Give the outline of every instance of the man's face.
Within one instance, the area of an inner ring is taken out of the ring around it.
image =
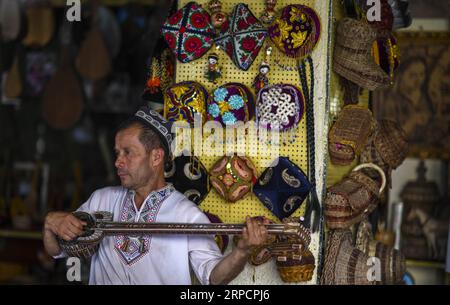
[[[117,133],[115,140],[115,148],[116,158],[115,165],[117,169],[117,173],[121,181],[121,185],[130,189],[135,190],[148,184],[155,176],[155,169],[152,165],[151,158],[152,152],[147,152],[143,144],[139,141],[140,128],[136,126],[132,126]]]

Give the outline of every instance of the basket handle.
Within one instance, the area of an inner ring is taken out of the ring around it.
[[[379,194],[382,194],[386,186],[386,176],[384,172],[378,165],[371,163],[364,163],[355,167],[352,171],[357,171],[364,168],[371,168],[377,170],[380,175],[382,180],[381,185],[379,192]]]

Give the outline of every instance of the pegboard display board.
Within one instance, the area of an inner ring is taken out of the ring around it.
[[[328,84],[330,48],[329,43],[329,20],[332,6],[331,1],[317,0],[290,1],[286,0],[279,0],[275,9],[278,11],[288,4],[304,4],[314,9],[320,18],[321,24],[321,37],[312,55],[316,77],[314,81],[314,86],[316,150],[316,173],[318,195],[321,199],[326,165],[326,136],[328,117],[326,113],[328,106]],[[271,38],[267,37],[265,43],[258,56],[248,71],[242,71],[237,67],[223,50],[217,50],[214,45],[209,52],[202,57],[189,63],[176,63],[176,82],[187,81],[196,81],[202,84],[210,92],[221,85],[230,82],[237,82],[247,85],[253,93],[252,82],[258,73],[259,65],[266,58],[265,47],[270,46],[275,49],[269,42]],[[256,216],[261,214],[278,223],[280,222],[259,200],[252,192],[242,199],[234,203],[229,203],[222,199],[215,190],[211,190],[199,207],[203,210],[218,215],[224,223],[243,223],[247,215]],[[279,145],[279,156],[286,156],[307,174],[306,113],[302,119],[296,132],[295,142]],[[248,265],[245,269],[231,284],[282,284],[273,261],[257,267]],[[270,70],[268,74],[269,84],[275,84],[284,83],[294,85],[301,89],[300,77],[297,71],[292,71],[282,68],[283,64],[292,66],[293,61],[281,56],[277,56],[278,50],[273,50],[269,58]],[[258,152],[258,142],[247,144],[246,154],[256,167],[258,178],[271,162],[271,158]],[[208,55],[211,51],[219,55],[219,65],[222,70],[222,77],[217,80],[217,84],[210,83],[204,75],[208,65]],[[317,269],[320,249],[319,240],[319,234],[313,234],[310,248],[316,259],[316,268],[314,276],[310,283],[316,283],[317,277]],[[201,161],[208,171],[220,157],[216,156],[208,156],[208,147],[203,146],[203,154],[195,154]],[[259,18],[265,9],[265,0],[245,2],[254,15]],[[222,11],[230,15],[236,4],[244,2],[237,0],[222,0]],[[304,214],[306,200],[301,206],[292,216],[300,216]],[[208,9],[207,0],[198,0],[197,3]],[[190,0],[182,0],[177,3],[179,8],[183,7]],[[280,66],[274,63],[275,58],[280,60]]]

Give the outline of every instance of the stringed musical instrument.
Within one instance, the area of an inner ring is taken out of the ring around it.
[[[59,246],[70,256],[74,256],[82,258],[88,258],[96,252],[103,238],[109,235],[168,234],[220,235],[222,234],[233,235],[241,234],[245,224],[189,223],[159,223],[155,222],[151,223],[139,222],[113,222],[113,213],[102,211],[91,213],[77,211],[72,214],[88,224],[83,229],[82,235],[70,241],[66,241],[62,239],[58,238]],[[270,247],[274,253],[285,250],[302,250],[308,246],[311,240],[309,229],[305,228],[301,222],[292,218],[281,224],[265,224],[268,234],[289,236],[295,242],[289,243],[280,243],[275,247]]]

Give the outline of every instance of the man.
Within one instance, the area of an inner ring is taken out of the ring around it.
[[[252,247],[263,244],[267,238],[267,231],[263,224],[259,224],[253,219],[247,217],[246,226],[243,230],[242,237],[229,255],[223,257],[212,236],[186,235],[166,235],[118,236],[104,237],[98,251],[92,258],[89,284],[191,284],[190,265],[201,284],[227,284],[243,270]],[[116,134],[115,142],[116,160],[115,164],[122,186],[105,188],[95,191],[79,209],[86,212],[107,211],[114,213],[114,221],[151,222],[209,223],[207,216],[193,203],[164,180],[164,165],[169,159],[172,140],[171,124],[157,113],[143,106],[132,118],[121,125]],[[62,212],[51,212],[46,217],[44,227],[44,244],[48,253],[54,257],[64,256],[57,241],[57,236],[67,241],[72,240],[81,234],[84,223],[70,213]]]

